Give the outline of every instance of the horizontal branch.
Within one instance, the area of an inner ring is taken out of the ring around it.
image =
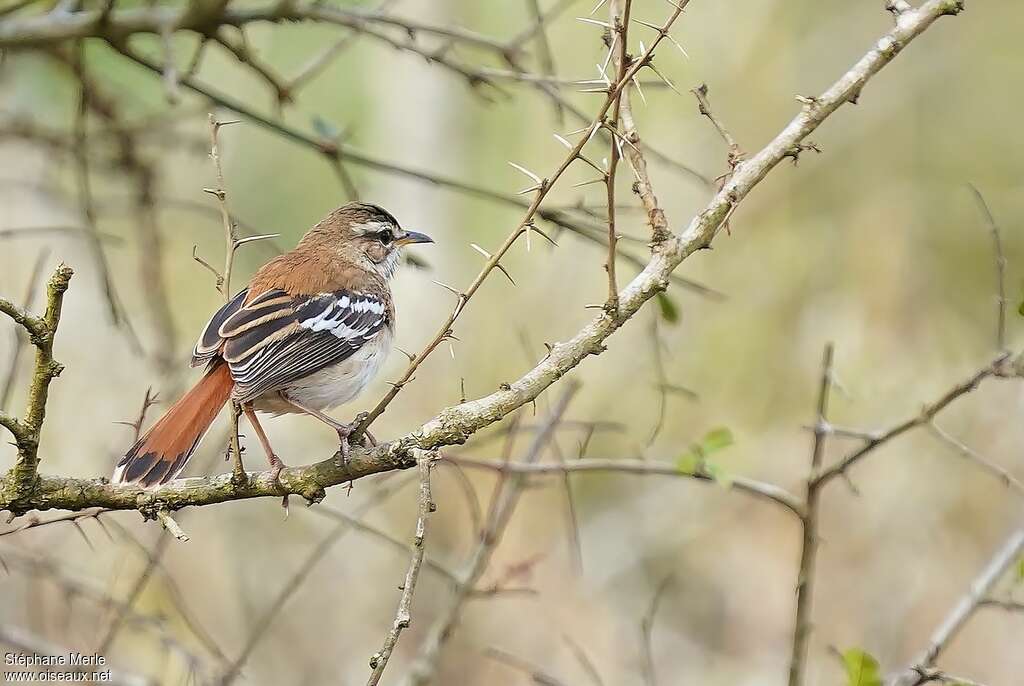
[[[542,360],[518,380],[485,397],[448,407],[413,433],[375,449],[353,451],[350,472],[334,465],[333,460],[282,470],[280,485],[267,473],[256,474],[246,485],[232,485],[230,475],[176,481],[149,492],[132,486],[110,484],[105,481],[42,477],[32,495],[17,502],[0,496],[0,507],[20,512],[30,509],[105,507],[116,509],[139,509],[152,517],[160,508],[170,511],[190,505],[200,505],[242,498],[296,494],[313,501],[323,497],[324,488],[381,471],[414,466],[413,449],[430,450],[465,442],[473,433],[501,419],[534,399],[589,356],[602,353],[605,341],[622,326],[649,300],[667,288],[674,268],[693,253],[709,246],[727,216],[776,165],[799,149],[799,143],[840,107],[858,97],[866,83],[940,16],[959,12],[963,3],[956,0],[930,0],[917,9],[901,15],[896,26],[882,37],[861,59],[820,96],[806,99],[800,113],[761,151],[737,165],[734,173],[709,203],[680,234],[656,245],[647,267],[619,292],[619,308],[614,312],[601,311],[568,341],[554,344]]]
[[[955,400],[977,388],[980,383],[987,378],[1004,374],[1009,366],[1014,366],[1009,353],[1000,353],[994,360],[974,373],[962,382],[948,390],[938,400],[924,406],[918,414],[901,422],[881,433],[869,437],[865,444],[845,457],[835,464],[821,471],[812,482],[815,486],[826,483],[836,477],[843,474],[851,467],[880,446],[914,428],[928,424],[943,410]]]
[[[386,14],[331,7],[315,2],[307,3],[279,2],[257,8],[218,8],[214,11],[204,8],[201,3],[187,3],[177,7],[157,6],[130,8],[109,11],[102,9],[67,12],[56,11],[34,16],[8,18],[0,23],[0,48],[38,47],[56,44],[75,39],[94,38],[121,41],[134,34],[162,35],[175,31],[190,31],[210,36],[221,26],[241,27],[253,23],[275,23],[313,19],[360,31],[370,24],[389,26],[409,34],[423,33],[493,51],[503,55],[512,55],[517,51],[500,42],[468,30],[430,24]]]
[[[979,608],[987,601],[991,591],[1024,550],[1024,528],[1016,528],[989,560],[971,584],[968,590],[960,599],[935,630],[927,646],[916,659],[913,665],[889,680],[891,686],[914,686],[926,682],[919,677],[929,668],[933,667],[938,658]]]
[[[717,482],[716,478],[709,473],[683,471],[673,465],[635,459],[586,459],[568,463],[552,463],[532,464],[494,460],[473,459],[445,455],[444,459],[464,467],[484,469],[494,471],[533,475],[559,475],[569,473],[606,473],[645,476],[666,476],[688,478],[705,482]],[[799,498],[782,487],[741,476],[729,474],[728,479],[731,486],[737,490],[781,505],[801,517],[805,508]]]

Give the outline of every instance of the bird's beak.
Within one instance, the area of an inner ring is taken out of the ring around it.
[[[434,243],[433,239],[426,234],[414,231],[405,231],[403,235],[395,241],[396,243],[401,246],[418,243]]]

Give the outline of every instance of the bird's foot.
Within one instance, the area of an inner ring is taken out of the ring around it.
[[[349,440],[352,435],[365,420],[370,415],[366,412],[360,412],[349,424],[339,424],[335,425],[340,444],[340,448],[336,456],[335,464],[340,467],[344,467],[348,472],[349,466],[349,460],[351,449]],[[376,440],[368,430],[364,430],[361,437],[363,445],[370,444],[368,445],[377,446]]]
[[[274,453],[269,453],[267,458],[270,466],[270,475],[273,481],[277,483],[278,485],[284,487],[280,479],[280,475],[282,471],[287,465]]]

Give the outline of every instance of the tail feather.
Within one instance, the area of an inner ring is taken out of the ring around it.
[[[147,487],[164,484],[176,477],[185,466],[189,458],[198,446],[221,409],[229,399],[233,384],[229,368],[224,363],[214,367],[187,393],[165,412],[149,431],[139,439],[118,463],[113,476],[113,482],[135,482]]]

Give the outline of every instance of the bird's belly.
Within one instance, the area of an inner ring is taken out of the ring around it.
[[[282,390],[292,399],[305,407],[316,410],[326,410],[349,402],[357,397],[379,372],[391,349],[392,333],[386,329],[377,336],[365,344],[350,357],[338,363],[297,380]],[[277,390],[256,400],[254,404],[257,409],[278,414],[297,412],[296,408],[284,402],[278,394]]]

